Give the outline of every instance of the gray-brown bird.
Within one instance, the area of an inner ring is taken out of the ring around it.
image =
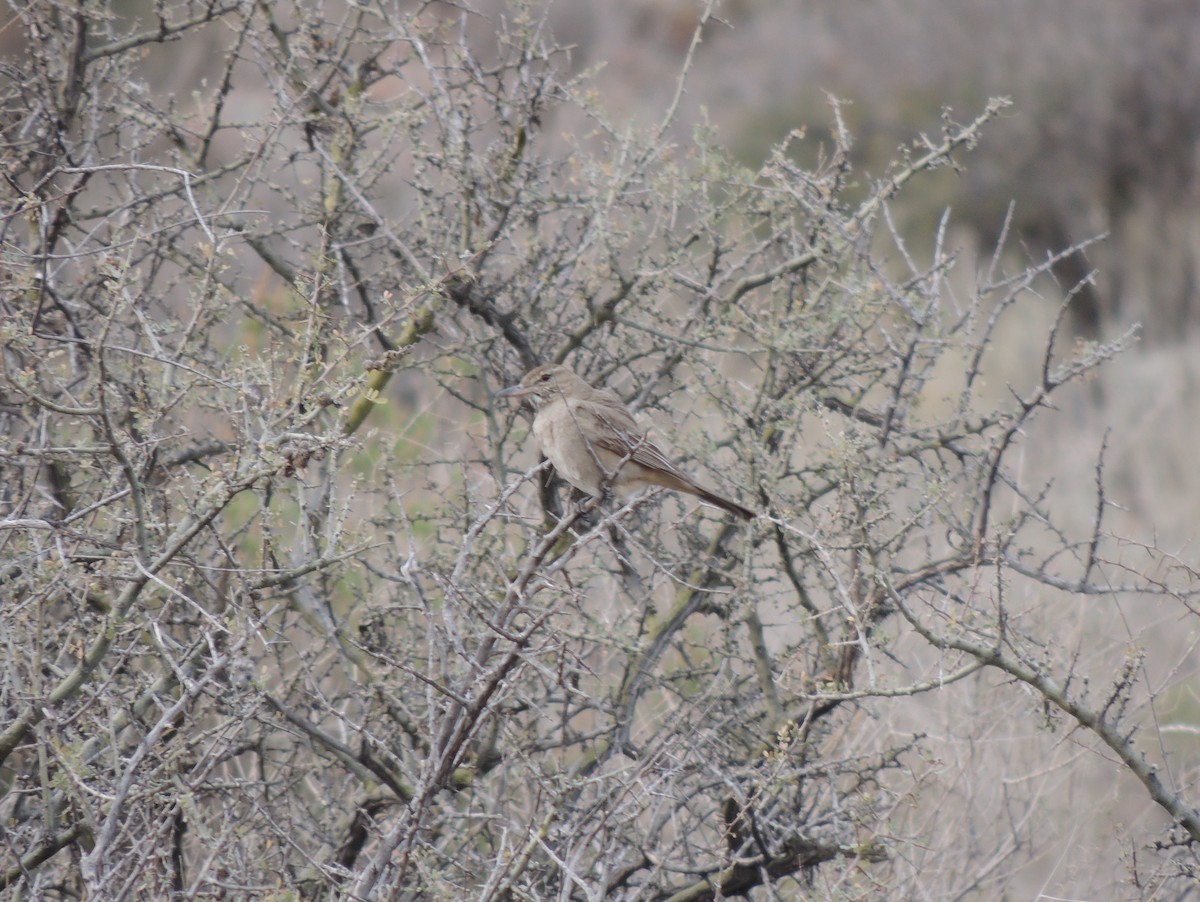
[[[655,485],[692,495],[749,521],[756,513],[701,486],[676,467],[646,435],[615,392],[594,388],[564,365],[546,364],[529,371],[519,384],[500,391],[496,397],[528,399],[536,410],[532,432],[559,475],[574,487],[594,497],[601,495],[605,486],[610,486],[620,498],[644,488]]]

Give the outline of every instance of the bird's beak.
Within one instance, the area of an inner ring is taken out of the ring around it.
[[[526,387],[518,384],[504,389],[496,393],[495,398],[522,398],[532,393],[532,387]]]

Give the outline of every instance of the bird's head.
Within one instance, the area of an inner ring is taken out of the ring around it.
[[[499,398],[527,398],[536,408],[556,397],[566,395],[575,397],[586,396],[590,389],[586,382],[565,366],[557,364],[544,364],[528,372],[518,384],[502,390],[495,395]]]

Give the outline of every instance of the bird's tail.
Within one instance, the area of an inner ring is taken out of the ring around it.
[[[644,482],[659,485],[696,496],[708,503],[746,520],[751,520],[758,516],[758,513],[737,503],[718,495],[698,484],[673,466],[669,469],[661,467],[645,468],[648,475]]]
[[[695,494],[704,501],[748,521],[758,517],[757,512],[699,487]]]

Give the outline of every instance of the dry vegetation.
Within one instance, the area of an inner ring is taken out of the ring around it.
[[[181,2],[134,23],[96,4],[23,6],[10,26],[25,42],[2,69],[2,250],[9,275],[0,291],[0,885],[11,898],[617,899],[621,900],[991,898],[1049,892],[1096,898],[1182,898],[1194,884],[1200,824],[1187,738],[1195,721],[1196,576],[1188,553],[1133,533],[1113,498],[1111,448],[1128,447],[1119,427],[1105,440],[1078,426],[1081,404],[1131,340],[1075,341],[1065,326],[1086,285],[1061,279],[1088,251],[1082,239],[1026,266],[1013,215],[978,258],[957,259],[948,215],[911,234],[924,186],[969,166],[1008,105],[984,101],[970,118],[948,113],[883,165],[861,170],[838,103],[823,112],[831,140],[788,134],[748,167],[707,127],[680,135],[706,11],[664,30],[683,59],[656,115],[640,127],[611,119],[590,72],[577,72],[536,8],[514,4],[491,20],[444,6],[256,4]],[[675,495],[583,504],[538,462],[525,415],[493,394],[540,360],[559,360],[619,390],[689,470],[764,514],[748,526]],[[1053,437],[1072,434],[1087,456],[1038,454]],[[1008,385],[1011,335],[1021,344],[1022,373]]]

